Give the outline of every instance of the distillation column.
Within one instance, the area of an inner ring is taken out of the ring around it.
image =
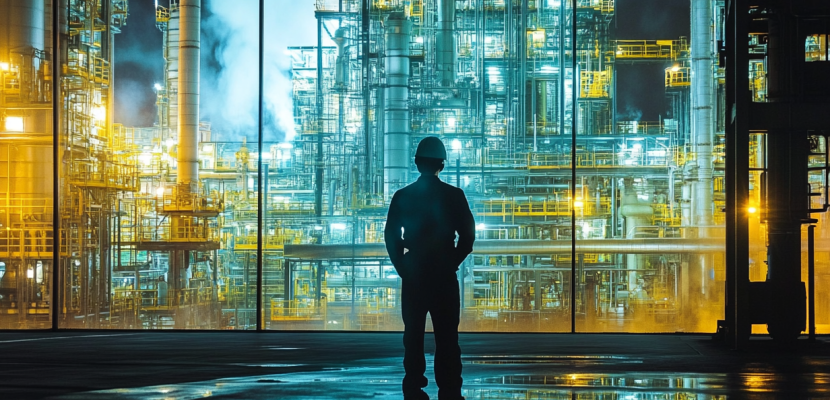
[[[385,33],[386,53],[384,59],[386,78],[386,84],[384,88],[384,196],[391,196],[394,191],[409,183],[408,175],[410,162],[410,125],[409,96],[409,78],[410,72],[409,47],[412,25],[411,21],[402,13],[396,12],[390,14],[387,20]]]
[[[178,7],[170,7],[170,16],[165,33],[165,45],[166,73],[166,86],[168,106],[167,109],[167,127],[175,130],[178,126],[178,91],[179,65],[180,15]],[[163,121],[158,121],[162,125]]]
[[[438,0],[438,28],[436,36],[436,59],[437,83],[439,87],[452,87],[455,81],[455,61],[456,55],[454,29],[456,10],[455,0]]]
[[[642,226],[649,226],[653,211],[650,205],[639,201],[636,190],[631,179],[626,179],[624,193],[621,203],[620,210],[620,214],[625,217],[625,237],[633,240],[636,236],[636,228]],[[638,281],[638,270],[642,269],[642,256],[635,254],[626,254],[626,267],[629,271],[627,289],[631,297],[637,289]]]
[[[201,0],[181,0],[179,5],[180,15],[180,33],[179,54],[180,68],[178,98],[179,115],[178,126],[177,175],[177,184],[180,190],[189,190],[195,192],[198,184],[198,151],[199,117],[200,32],[200,20]]]
[[[707,227],[713,225],[713,185],[712,181],[713,171],[712,163],[713,121],[713,87],[714,81],[712,51],[712,30],[713,12],[710,0],[692,0],[691,5],[692,34],[691,49],[692,64],[691,71],[692,97],[693,143],[697,166],[697,181],[693,186],[693,206],[694,226]]]

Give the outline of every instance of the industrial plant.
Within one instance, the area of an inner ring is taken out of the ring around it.
[[[71,328],[86,329],[401,330],[400,279],[385,252],[383,230],[391,194],[419,176],[413,161],[415,145],[426,136],[438,136],[450,153],[440,179],[464,189],[477,224],[475,249],[459,268],[462,331],[525,332],[716,332],[727,308],[727,206],[725,166],[729,112],[722,44],[727,33],[724,0],[691,1],[691,36],[622,40],[615,37],[616,0],[315,0],[317,46],[288,46],[294,133],[278,141],[250,140],[214,130],[200,110],[201,0],[164,0],[155,5],[155,25],[163,33],[164,80],[155,87],[157,118],[153,126],[125,126],[114,122],[116,48],[120,33],[132,20],[129,0],[0,0],[0,87],[0,329]],[[748,138],[748,203],[738,205],[748,218],[749,280],[768,281],[768,252],[779,210],[769,207],[782,180],[768,179],[770,160],[784,146],[759,129]],[[791,178],[812,188],[808,213],[815,230],[816,322],[820,332],[830,333],[830,236],[822,211],[827,209],[826,136],[806,132],[804,177]],[[618,109],[618,66],[660,66],[664,85],[647,89],[670,106],[658,121],[627,118]],[[774,36],[765,28],[749,35],[751,103],[769,103],[778,89],[768,82]],[[828,62],[827,34],[814,34],[803,43],[805,62]],[[804,234],[804,251],[789,258],[807,281],[807,225],[797,225],[795,235]],[[781,294],[771,289],[763,294],[772,300]],[[765,321],[752,330],[766,333]]]

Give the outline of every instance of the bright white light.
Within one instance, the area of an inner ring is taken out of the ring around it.
[[[175,145],[178,142],[174,139],[170,138],[165,141],[165,145],[169,148]]]
[[[642,145],[638,143],[637,143],[632,146],[632,149],[633,147],[634,151],[638,151],[642,149]]]
[[[27,271],[27,278],[32,279],[34,276],[34,270],[30,268]]]
[[[274,196],[273,199],[274,202],[282,202],[287,199],[286,198],[282,196]]]
[[[293,144],[286,142],[279,144],[279,147],[285,149],[291,149],[293,148]]]
[[[92,108],[91,112],[94,119],[100,121],[104,121],[106,118],[106,109],[102,106],[97,106]]]
[[[422,44],[424,41],[423,37],[419,36],[420,37],[416,37],[415,42],[416,40],[416,43]]]
[[[319,226],[314,226],[314,230],[316,231],[320,231],[323,230],[323,227],[318,225]]]
[[[486,229],[486,225],[483,223],[479,223],[481,224],[476,225],[476,230],[484,230]]]
[[[0,63],[0,70],[5,71],[9,71],[10,67],[9,63],[5,62],[1,62],[3,63]]]
[[[5,122],[5,130],[8,132],[24,132],[24,121],[23,117],[11,116],[7,116]]]
[[[453,151],[459,151],[462,149],[462,145],[459,139],[453,139],[451,143],[451,147]]]
[[[156,83],[154,84],[154,88],[157,92],[158,91],[162,90],[163,86],[158,83]]]
[[[678,72],[680,68],[678,65],[675,65],[670,69],[674,72]]]
[[[157,188],[156,193],[158,197],[163,197],[165,190],[163,186],[161,186]]]
[[[142,164],[146,166],[150,165],[152,161],[152,154],[148,153],[143,153],[138,157]]]
[[[456,123],[456,119],[453,117],[449,117],[447,120],[447,125],[451,127],[455,127]]]
[[[749,207],[747,211],[749,212],[747,213],[753,214],[757,212],[757,208],[755,207]]]
[[[345,223],[332,223],[330,226],[331,230],[345,230],[347,227]]]
[[[580,200],[582,199],[577,199],[574,203],[574,207],[577,208],[582,208],[584,204],[582,203],[584,202]]]
[[[391,274],[386,276],[386,279],[397,279],[400,277],[396,274]]]
[[[273,156],[269,153],[262,153],[262,159],[265,160],[270,160],[272,157]]]

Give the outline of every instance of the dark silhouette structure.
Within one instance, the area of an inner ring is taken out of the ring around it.
[[[385,231],[386,247],[391,260],[402,280],[402,315],[405,326],[404,341],[405,346],[403,391],[406,399],[429,399],[428,395],[421,389],[428,384],[425,377],[424,336],[426,313],[430,314],[433,324],[436,344],[435,361],[435,373],[440,399],[461,399],[462,371],[458,333],[460,303],[459,286],[456,275],[459,264],[472,252],[475,233],[474,220],[463,191],[440,180],[437,175],[443,168],[446,151],[440,139],[427,136],[418,146],[415,161],[421,174],[417,181],[397,191],[391,201]]]

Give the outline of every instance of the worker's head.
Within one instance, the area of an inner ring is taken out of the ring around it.
[[[431,136],[421,140],[416,150],[415,157],[415,163],[420,173],[429,175],[436,174],[444,169],[444,161],[447,157],[446,149],[442,141],[438,137]]]

